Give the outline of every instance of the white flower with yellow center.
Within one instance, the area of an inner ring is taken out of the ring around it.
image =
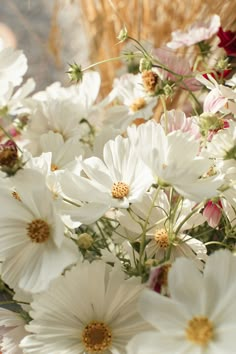
[[[51,281],[60,275],[66,267],[76,262],[79,256],[75,244],[64,236],[64,226],[60,218],[56,209],[50,192],[46,186],[44,176],[36,171],[30,170],[22,170],[14,178],[15,192],[7,187],[1,189],[0,200],[2,207],[0,215],[0,259],[3,259],[2,270],[2,279],[12,288],[18,287],[26,291],[33,292],[38,292],[46,289]]]
[[[147,328],[147,324],[143,321],[137,311],[137,299],[143,287],[139,278],[125,279],[125,275],[119,266],[111,267],[101,261],[95,261],[90,264],[86,262],[78,265],[56,280],[48,290],[42,294],[35,296],[30,314],[33,319],[26,328],[32,334],[26,337],[21,343],[24,353],[77,354],[89,353],[104,354],[125,354],[125,346],[135,333],[139,333]]]
[[[135,74],[126,74],[117,79],[115,79],[114,84],[114,88],[108,96],[112,100],[118,100],[118,106],[117,104],[110,108],[109,107],[104,124],[113,126],[118,129],[125,130],[131,122],[138,118],[142,118],[146,120],[150,119],[153,115],[153,111],[157,103],[157,97],[152,97],[148,95],[144,89],[143,85],[142,76],[141,74],[133,75]]]
[[[156,190],[152,190],[151,192],[144,195],[142,201],[131,206],[131,214],[124,210],[117,215],[121,226],[114,233],[116,232],[123,237],[115,236],[115,240],[123,241],[127,239],[132,242],[138,242],[142,239],[143,229],[139,223],[146,223],[146,229],[145,236],[148,243],[145,249],[147,259],[154,258],[161,262],[169,255],[169,261],[172,262],[178,257],[185,257],[193,259],[200,269],[204,265],[200,260],[205,260],[207,251],[205,245],[200,241],[186,234],[186,230],[189,230],[205,222],[205,218],[196,210],[196,213],[191,214],[194,209],[194,203],[186,199],[177,206],[175,214],[171,214],[171,208],[167,196],[163,191],[159,191],[158,196],[155,198]],[[131,216],[134,212],[134,217]]]
[[[66,172],[59,177],[62,188],[63,195],[68,199],[77,204],[88,203],[79,208],[75,208],[73,218],[77,218],[77,220],[86,223],[90,223],[95,221],[111,208],[128,208],[130,204],[134,203],[142,199],[143,195],[153,182],[153,178],[149,170],[139,158],[135,151],[128,140],[119,136],[113,141],[109,141],[105,144],[103,154],[104,161],[96,157],[92,157],[80,162],[79,164],[88,178]]]
[[[224,354],[231,354],[235,352],[235,337],[236,325],[235,321],[236,311],[235,296],[236,298],[236,288],[235,284],[236,280],[236,257],[227,250],[221,250],[208,257],[205,269],[203,274],[196,268],[192,262],[183,258],[176,261],[169,271],[168,280],[170,298],[158,294],[150,290],[145,290],[141,297],[140,306],[140,312],[144,319],[157,329],[155,331],[142,333],[134,337],[129,344],[128,349],[128,354],[156,354],[158,347],[158,352],[168,354]]]

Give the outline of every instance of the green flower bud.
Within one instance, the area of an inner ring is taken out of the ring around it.
[[[212,130],[218,130],[223,128],[224,124],[223,120],[216,114],[208,112],[200,115],[199,120],[199,125],[202,136],[207,136],[209,131]]]
[[[128,37],[128,32],[125,26],[124,26],[119,33],[119,36],[118,34],[117,38],[119,41],[119,43],[121,43],[125,41]]]
[[[81,81],[82,81],[83,75],[82,67],[79,65],[75,63],[73,64],[69,64],[70,67],[68,71],[67,72],[68,75],[70,79],[70,81],[76,81],[77,83]]]
[[[92,236],[87,233],[82,233],[84,234],[79,235],[77,242],[78,246],[81,248],[86,250],[86,249],[90,248],[93,243],[93,239]]]
[[[152,62],[148,59],[146,58],[142,58],[140,61],[139,66],[139,71],[142,72],[146,70],[151,70],[152,68]]]

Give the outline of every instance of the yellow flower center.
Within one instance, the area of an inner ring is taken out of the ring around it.
[[[113,184],[111,193],[112,193],[113,198],[121,199],[127,196],[129,192],[129,187],[126,183],[122,182],[118,182]]]
[[[165,249],[169,247],[169,238],[168,234],[164,228],[160,229],[158,229],[155,233],[154,237],[157,244],[160,248]]]
[[[57,170],[60,168],[55,164],[51,164],[51,170],[52,172]]]
[[[102,322],[93,321],[84,328],[82,335],[82,341],[84,345],[86,352],[91,353],[97,353],[106,351],[109,348],[112,343],[112,333],[108,326]]]
[[[196,316],[198,317],[194,317],[188,322],[188,326],[185,331],[186,331],[186,336],[188,340],[198,345],[205,346],[213,337],[214,333],[212,324],[207,317],[203,316]]]
[[[33,242],[38,243],[42,243],[48,240],[48,239],[50,235],[50,228],[49,226],[44,220],[40,219],[36,219],[27,225],[27,234]]]
[[[135,99],[131,105],[130,104],[130,109],[134,112],[136,112],[141,109],[145,107],[146,106],[146,102],[144,98],[140,97],[142,98],[139,98]]]

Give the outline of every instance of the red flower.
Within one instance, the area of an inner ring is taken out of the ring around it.
[[[220,39],[220,43],[218,45],[219,47],[224,48],[228,56],[236,56],[236,32],[233,32],[229,30],[227,31],[223,31],[222,27],[220,27],[218,32],[217,34]]]

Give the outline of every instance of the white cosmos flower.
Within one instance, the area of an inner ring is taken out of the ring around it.
[[[24,328],[26,324],[25,320],[17,313],[4,308],[0,308],[0,349],[2,354],[22,354],[23,352],[19,345],[21,341],[28,333]]]
[[[35,100],[45,102],[52,100],[58,100],[56,101],[65,100],[70,100],[71,104],[76,105],[77,107],[77,114],[79,114],[80,119],[84,118],[88,118],[89,115],[97,98],[99,92],[101,80],[99,73],[94,71],[89,71],[84,73],[82,82],[78,84],[67,87],[61,87],[61,83],[57,82],[47,87],[45,91],[41,91],[37,93],[33,96]]]
[[[41,154],[40,145],[40,139],[43,134],[46,134],[50,131],[60,134],[65,142],[70,139],[73,138],[78,141],[81,137],[82,133],[82,128],[79,124],[80,118],[77,108],[69,99],[59,100],[55,99],[51,99],[46,102],[37,102],[37,104],[33,111],[28,124],[26,132],[24,133],[24,137],[29,141],[27,145],[27,149],[35,156]]]
[[[183,46],[190,46],[194,44],[198,43],[202,41],[207,40],[212,37],[215,33],[217,33],[220,26],[220,17],[217,15],[212,15],[209,20],[204,22],[202,21],[197,22],[190,27],[187,32],[184,32],[179,30],[172,32],[172,40],[166,44],[170,48],[175,49],[179,48]]]
[[[235,322],[236,310],[235,298],[236,294],[236,272],[236,257],[227,250],[221,250],[208,257],[205,269],[203,274],[197,269],[191,261],[183,258],[176,261],[169,271],[168,280],[170,298],[165,297],[147,289],[142,295],[140,303],[140,311],[144,319],[155,327],[156,331],[148,332],[140,334],[134,337],[129,344],[128,351],[129,354],[156,354],[158,347],[158,352],[168,354],[231,354],[235,352],[235,338],[236,324]]]
[[[153,115],[153,110],[157,103],[157,97],[152,97],[148,96],[143,86],[141,74],[133,75],[135,74],[124,74],[120,79],[115,79],[114,83],[114,87],[110,95],[113,100],[117,98],[120,104],[114,106],[108,109],[106,120],[103,122],[106,124],[114,126],[114,127],[123,131],[127,128],[129,124],[137,118],[142,118],[146,120],[150,119]]]
[[[29,113],[30,111],[26,104],[27,102],[27,96],[33,91],[35,87],[35,83],[33,79],[28,79],[23,85],[14,92],[14,87],[12,83],[10,83],[6,86],[8,87],[4,94],[0,92],[0,110],[2,109],[8,113],[9,114],[13,115],[25,113]]]
[[[12,182],[15,186],[14,192],[9,188],[1,188],[0,201],[1,205],[5,207],[1,209],[0,220],[1,225],[0,232],[0,258],[3,259],[2,270],[2,278],[11,288],[18,287],[26,291],[33,292],[38,292],[47,288],[51,280],[59,276],[64,269],[77,261],[79,255],[75,244],[64,236],[64,226],[58,214],[53,202],[50,192],[46,186],[44,176],[36,171],[26,169],[17,173]]]
[[[46,152],[51,152],[51,170],[53,171],[62,170],[66,168],[70,169],[69,168],[70,164],[73,165],[75,158],[80,156],[84,154],[83,150],[82,145],[79,141],[72,138],[64,142],[63,137],[59,134],[51,131],[46,134],[43,134],[40,138],[40,142],[41,152],[45,153]]]
[[[151,186],[153,179],[149,170],[139,158],[135,151],[128,140],[119,136],[113,141],[109,141],[105,144],[103,153],[104,161],[96,157],[92,157],[80,162],[80,165],[88,178],[72,174],[66,173],[60,177],[60,181],[63,193],[67,198],[78,204],[82,202],[88,202],[89,204],[75,210],[75,216],[77,215],[78,221],[86,223],[90,223],[94,221],[94,216],[96,220],[106,211],[111,207],[118,208],[128,208],[130,204],[140,200],[147,189]]]
[[[143,287],[139,278],[125,279],[125,275],[117,265],[113,268],[100,261],[90,263],[86,262],[79,264],[59,278],[55,280],[49,289],[40,295],[35,296],[30,314],[33,319],[26,328],[32,334],[26,337],[21,343],[24,353],[77,354],[89,353],[110,354],[124,354],[126,344],[133,335],[148,327],[137,312],[137,299]]]
[[[229,123],[229,127],[224,129],[219,130],[213,137],[211,141],[207,145],[207,151],[209,155],[211,158],[215,158],[220,160],[224,160],[235,159],[236,157],[236,122],[232,120],[229,120],[228,123]]]
[[[199,260],[205,260],[207,251],[206,248],[202,242],[188,235],[185,231],[193,228],[205,222],[205,218],[198,212],[191,214],[195,207],[194,203],[186,199],[179,203],[175,215],[171,214],[171,208],[167,196],[162,190],[156,196],[156,190],[152,190],[151,192],[144,195],[142,201],[131,206],[131,210],[133,217],[124,209],[117,217],[122,227],[115,230],[120,234],[124,235],[123,240],[128,239],[132,242],[139,242],[144,229],[140,225],[141,222],[147,223],[146,230],[146,238],[149,242],[145,249],[146,254],[148,259],[155,257],[161,263],[170,251],[170,256],[169,261],[172,262],[178,257],[185,257],[193,259],[200,269],[203,263]],[[186,221],[181,226],[181,224],[186,217]],[[177,234],[177,229],[179,229]]]
[[[5,48],[0,51],[0,79],[1,85],[5,83],[10,83],[14,86],[21,84],[23,75],[24,75],[27,70],[27,60],[23,52],[9,47],[10,48]]]
[[[199,156],[200,144],[190,132],[183,132],[179,130],[170,133],[166,135],[162,126],[152,120],[139,126],[138,128],[134,127],[128,128],[128,136],[138,154],[143,161],[151,170],[154,177],[158,183],[166,186],[170,185],[174,187],[178,193],[191,200],[199,202],[207,198],[217,195],[217,189],[222,183],[222,178],[216,176],[204,178],[199,178],[207,173],[212,164],[208,157]]]

